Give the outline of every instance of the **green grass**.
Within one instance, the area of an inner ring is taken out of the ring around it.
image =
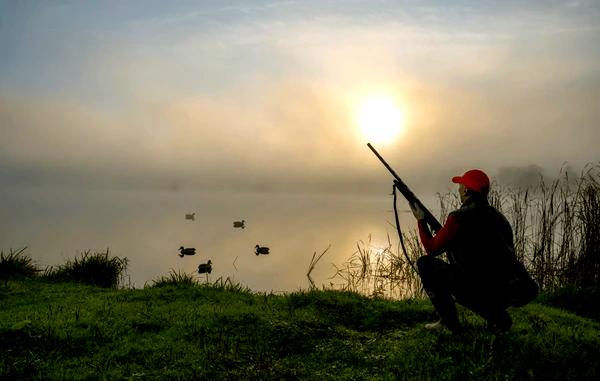
[[[584,287],[578,288],[571,286],[565,287],[545,293],[538,298],[541,302],[547,305],[564,309],[600,322],[600,284],[593,287]]]
[[[183,287],[187,287],[192,286],[200,284],[199,283],[194,274],[187,273],[180,271],[176,271],[172,269],[167,275],[163,275],[159,277],[152,281],[152,287],[163,287],[168,286]]]
[[[314,379],[319,380],[470,379],[474,380],[537,379],[559,380],[574,379],[597,379],[599,372],[600,352],[599,323],[540,303],[510,311],[516,324],[508,334],[497,338],[485,332],[483,321],[461,308],[461,317],[469,329],[463,336],[453,336],[447,332],[427,332],[422,325],[435,318],[430,302],[422,300],[398,302],[365,298],[357,294],[328,291],[299,292],[285,295],[254,294],[244,289],[225,285],[167,285],[134,290],[107,289],[74,283],[60,283],[34,279],[9,281],[7,288],[0,289],[0,379],[153,380],[220,380]]]
[[[84,283],[101,287],[112,288],[118,287],[123,280],[128,266],[128,259],[110,255],[108,248],[105,252],[90,253],[90,251],[83,252],[80,256],[66,261],[66,263],[55,268],[51,267],[44,272],[42,277],[48,280],[55,281],[68,281]]]
[[[0,253],[0,280],[3,280],[6,286],[9,279],[29,278],[34,277],[38,274],[39,271],[29,256],[24,253],[27,248],[26,247],[16,251],[11,250],[6,255],[2,250]]]

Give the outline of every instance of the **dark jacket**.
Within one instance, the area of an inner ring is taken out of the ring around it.
[[[420,220],[418,226],[421,240],[428,255],[437,256],[446,251],[449,261],[459,273],[470,278],[493,281],[506,278],[515,262],[515,255],[512,229],[509,223],[501,213],[490,205],[484,197],[472,196],[458,209],[450,213],[443,227],[433,237],[424,220]]]
[[[457,222],[460,227],[455,236],[449,244],[448,256],[450,263],[455,265],[465,276],[479,280],[486,283],[490,282],[504,281],[511,273],[511,267],[515,260],[515,253],[512,228],[506,218],[496,209],[489,204],[487,199],[475,196],[468,199],[461,207],[450,214]]]

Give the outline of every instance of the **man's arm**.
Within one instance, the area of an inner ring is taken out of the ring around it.
[[[410,205],[413,212],[418,221],[418,226],[420,239],[428,255],[436,256],[446,251],[459,234],[459,224],[456,218],[451,213],[448,217],[443,227],[439,230],[435,236],[432,235],[422,213],[418,206]]]

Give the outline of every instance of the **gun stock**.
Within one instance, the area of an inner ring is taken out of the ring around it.
[[[406,199],[409,203],[413,204],[417,204],[424,212],[425,216],[425,221],[430,227],[432,231],[437,233],[441,229],[442,225],[440,223],[433,215],[415,195],[410,189],[395,172],[383,158],[374,148],[370,143],[366,144],[388,170],[395,178],[394,185]]]

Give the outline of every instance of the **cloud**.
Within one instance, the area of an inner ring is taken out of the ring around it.
[[[597,32],[586,23],[576,30],[568,29],[572,16],[545,14],[536,19],[523,18],[521,13],[505,20],[478,9],[452,8],[450,20],[464,14],[467,21],[460,25],[442,18],[445,7],[417,8],[415,21],[406,10],[394,8],[391,17],[385,12],[366,12],[365,17],[356,17],[360,4],[343,13],[333,5],[323,14],[294,3],[284,3],[272,8],[260,6],[239,14],[232,24],[205,21],[206,13],[187,12],[135,21],[118,29],[122,36],[116,39],[116,33],[102,34],[77,62],[85,62],[85,75],[95,80],[59,90],[51,99],[40,94],[25,94],[18,97],[6,89],[0,97],[0,124],[4,133],[0,148],[4,173],[19,181],[35,179],[39,183],[82,183],[109,186],[187,187],[228,189],[362,191],[388,183],[389,177],[366,148],[352,121],[353,108],[366,93],[382,89],[398,96],[407,113],[407,126],[403,138],[390,147],[379,147],[388,161],[417,187],[445,187],[450,176],[478,166],[492,173],[498,167],[522,167],[534,162],[543,167],[560,167],[564,161],[580,164],[598,159],[595,143],[600,140],[600,112],[595,104],[600,94],[600,73],[596,50],[583,48],[597,39]],[[528,21],[531,28],[514,33]]]
[[[222,90],[219,94],[184,94],[163,99],[138,93],[117,108],[103,109],[81,102],[0,96],[0,121],[5,135],[0,147],[6,173],[11,173],[11,181],[115,187],[122,186],[280,191],[334,191],[353,192],[378,191],[390,181],[389,175],[367,149],[352,120],[352,100],[365,89],[348,87],[344,84],[299,77],[295,79],[288,78],[260,79]],[[376,147],[415,190],[447,188],[449,177],[478,166],[491,174],[499,167],[519,167],[535,161],[545,168],[559,168],[565,160],[580,165],[597,157],[593,146],[600,138],[596,125],[600,117],[593,105],[599,87],[594,76],[579,85],[579,79],[564,79],[562,87],[556,83],[515,84],[516,93],[498,79],[489,79],[483,86],[441,84],[391,75],[386,88],[398,89],[409,115],[407,129],[401,140],[391,147]]]

